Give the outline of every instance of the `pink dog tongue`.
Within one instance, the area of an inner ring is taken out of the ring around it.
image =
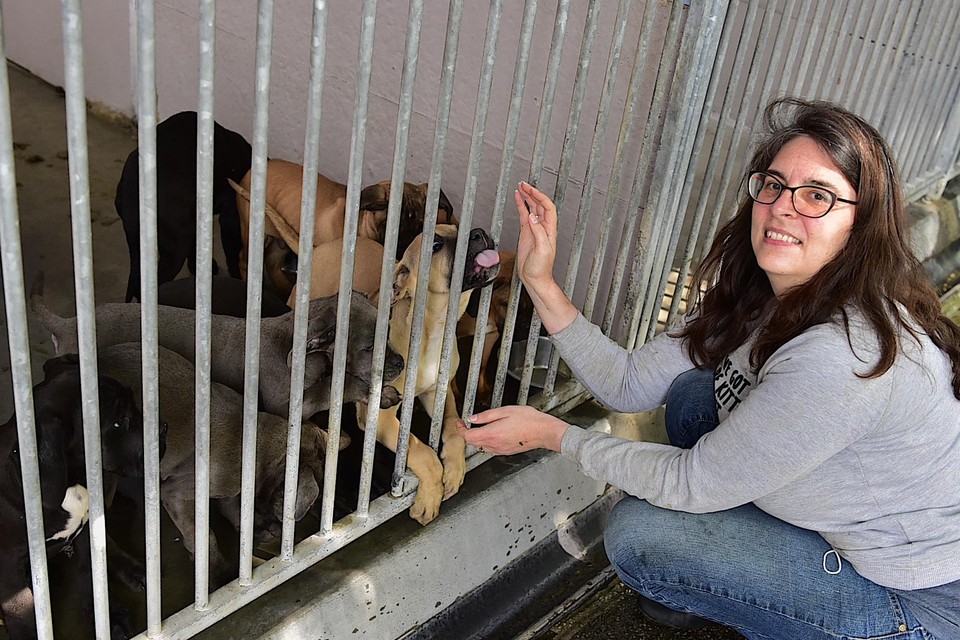
[[[476,256],[475,260],[477,264],[484,268],[488,268],[498,264],[500,260],[499,255],[497,251],[487,249]]]

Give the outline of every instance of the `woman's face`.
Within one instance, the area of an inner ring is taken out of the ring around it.
[[[767,275],[775,295],[779,296],[788,289],[803,283],[813,276],[845,246],[854,220],[856,206],[838,201],[827,214],[820,218],[808,218],[797,213],[791,197],[792,192],[785,190],[773,204],[753,203],[751,233],[752,246],[759,266]],[[857,193],[833,162],[828,154],[811,137],[801,136],[788,141],[765,171],[776,176],[788,187],[807,185],[820,186],[833,192],[840,198],[857,201]]]

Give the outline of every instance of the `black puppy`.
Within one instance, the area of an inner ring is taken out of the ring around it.
[[[71,602],[86,610],[84,619],[92,619],[93,602],[89,534],[85,526],[89,516],[81,408],[79,363],[75,355],[53,359],[45,366],[46,378],[33,389],[45,540],[48,559],[65,556],[76,562],[75,585],[58,585],[58,593],[68,588]],[[11,640],[37,637],[26,526],[16,415],[0,428],[0,615]],[[135,402],[132,390],[109,377],[100,375],[99,380],[100,426],[105,493],[111,493],[117,476],[143,476],[143,440],[142,415]],[[142,565],[108,541],[111,574],[129,587],[142,589],[144,580]],[[111,598],[112,637],[128,637],[133,632],[125,606]],[[164,449],[165,426],[161,430],[161,455]]]
[[[156,126],[158,284],[174,280],[186,260],[191,273],[195,273],[196,235],[197,163],[197,113],[185,111],[169,117]],[[229,275],[240,278],[239,256],[241,247],[240,224],[235,195],[227,180],[239,181],[250,170],[252,149],[249,143],[239,134],[214,123],[213,214],[219,216],[220,233]],[[126,301],[140,298],[140,252],[139,149],[134,149],[127,158],[117,188],[115,207],[122,221],[129,250],[130,264]]]
[[[213,276],[211,284],[211,305],[213,314],[224,315],[241,318],[246,317],[246,303],[247,285],[246,281],[224,276]],[[174,280],[161,284],[158,288],[158,304],[186,309],[196,309],[196,278],[192,276]],[[261,317],[275,317],[288,313],[291,309],[270,290],[264,288],[262,292],[261,307]]]

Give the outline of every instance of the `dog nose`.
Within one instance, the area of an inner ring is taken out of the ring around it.
[[[479,228],[471,229],[470,240],[476,242],[482,242],[486,243],[489,241],[489,237],[484,230]]]

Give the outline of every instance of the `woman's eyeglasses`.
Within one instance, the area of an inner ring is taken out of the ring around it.
[[[786,191],[790,191],[793,205],[798,214],[811,218],[820,218],[829,213],[838,201],[849,204],[856,205],[857,201],[847,200],[839,197],[831,191],[821,187],[809,185],[790,187],[785,184],[776,176],[763,172],[751,172],[747,178],[747,191],[750,197],[756,202],[767,205],[772,204]]]

